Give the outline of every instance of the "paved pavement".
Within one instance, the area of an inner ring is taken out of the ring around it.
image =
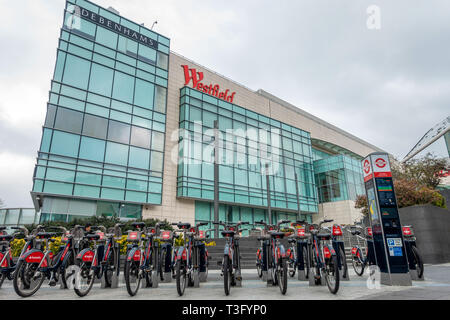
[[[200,288],[187,287],[183,297],[178,296],[175,282],[159,284],[159,288],[152,288],[140,289],[136,297],[129,297],[124,284],[121,280],[118,289],[101,289],[99,284],[95,284],[88,296],[80,298],[71,290],[61,290],[56,287],[49,287],[46,281],[38,292],[32,297],[25,299],[40,299],[44,300],[61,299],[105,300],[124,299],[154,300],[179,299],[206,300],[232,300],[236,299],[265,300],[285,299],[300,300],[323,299],[331,300],[378,299],[450,299],[450,264],[441,265],[425,265],[425,281],[414,281],[412,287],[395,287],[382,285],[378,288],[368,289],[367,284],[367,275],[358,278],[350,268],[350,281],[342,281],[339,291],[336,295],[332,295],[326,286],[309,287],[308,281],[299,281],[295,278],[289,278],[288,289],[286,296],[281,295],[279,288],[274,286],[267,287],[266,283],[257,278],[256,270],[243,270],[243,285],[239,288],[232,287],[230,296],[224,296],[223,281],[218,270],[210,271],[207,282],[200,284]],[[24,299],[17,296],[13,289],[11,281],[5,281],[0,291],[0,300],[17,299]]]

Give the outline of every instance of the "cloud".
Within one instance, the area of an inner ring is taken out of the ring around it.
[[[409,151],[428,129],[449,115],[450,91],[448,60],[450,53],[450,26],[448,19],[450,3],[436,0],[411,2],[406,0],[316,1],[224,1],[190,0],[182,1],[99,0],[93,1],[104,7],[112,6],[128,18],[150,27],[156,19],[155,31],[170,37],[172,50],[255,90],[261,88],[401,158]],[[62,23],[64,0],[27,0],[23,1],[1,1],[0,40],[3,45],[0,54],[0,197],[10,204],[31,206],[29,194],[34,163],[46,110],[46,104],[55,62],[57,41]],[[367,30],[367,6],[377,4],[381,13],[381,30]],[[445,144],[439,140],[431,149],[445,157]]]

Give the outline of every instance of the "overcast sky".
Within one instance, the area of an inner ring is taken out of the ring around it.
[[[97,0],[96,3],[104,7],[112,6],[125,17],[149,27],[157,20],[154,30],[170,38],[172,50],[189,58],[254,90],[261,88],[401,158],[407,153],[429,128],[450,115],[450,1],[378,1],[352,0],[340,1],[302,0],[282,1],[242,0],[215,1],[199,0]],[[32,206],[30,194],[34,165],[39,147],[60,30],[63,18],[64,0],[24,0],[20,1],[0,0],[0,140],[0,197],[8,207]],[[371,15],[366,12],[369,5],[377,5],[380,10],[380,29],[369,29],[366,24]],[[430,150],[441,156],[446,156],[444,140],[440,139]]]

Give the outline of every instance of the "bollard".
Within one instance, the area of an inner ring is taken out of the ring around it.
[[[193,271],[193,275],[194,285],[193,287],[198,288],[200,285],[199,273],[198,269],[196,269]]]
[[[158,288],[159,286],[159,276],[158,272],[154,272],[156,271],[152,272],[151,277],[151,287],[154,288]]]
[[[208,273],[206,272],[199,272],[199,281],[202,282],[207,282],[207,277]]]
[[[264,281],[268,281],[268,272],[266,271],[262,271],[262,275],[261,280]]]
[[[234,277],[235,281],[235,287],[242,287],[242,279],[240,270],[236,270],[235,273]]]
[[[172,280],[172,276],[171,272],[165,272],[163,273],[163,277],[164,279],[160,282],[165,283],[170,283]]]
[[[299,281],[306,281],[308,280],[308,276],[305,271],[306,270],[298,270],[298,277],[297,277]]]
[[[411,276],[411,279],[414,281],[424,281],[424,277],[423,274],[421,278],[419,278],[417,274],[417,270],[411,270],[411,268],[409,272]]]

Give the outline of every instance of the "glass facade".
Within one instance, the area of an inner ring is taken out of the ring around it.
[[[180,90],[180,134],[181,138],[178,171],[177,194],[180,197],[208,200],[214,200],[214,155],[212,146],[214,121],[217,120],[221,135],[219,151],[219,198],[221,202],[258,208],[267,206],[266,178],[264,165],[268,158],[261,155],[261,150],[265,150],[273,169],[273,174],[269,174],[269,181],[271,197],[271,205],[274,209],[289,212],[297,212],[297,202],[295,173],[297,174],[301,208],[302,212],[317,212],[310,133],[272,119],[190,88],[185,87]]]
[[[365,194],[361,164],[360,160],[342,155],[337,155],[335,156],[331,156],[314,161],[314,166],[315,180],[318,187],[319,201],[320,203],[347,200],[356,200],[356,195]]]
[[[63,27],[60,34],[57,57],[40,147],[34,174],[33,194],[55,195],[91,199],[102,199],[118,202],[161,205],[162,191],[168,69],[169,39],[87,1],[75,0],[66,2]],[[81,14],[76,16],[77,8],[88,10],[98,16],[118,24],[122,33],[87,19]],[[156,43],[156,49],[134,40],[125,31],[138,33]]]

